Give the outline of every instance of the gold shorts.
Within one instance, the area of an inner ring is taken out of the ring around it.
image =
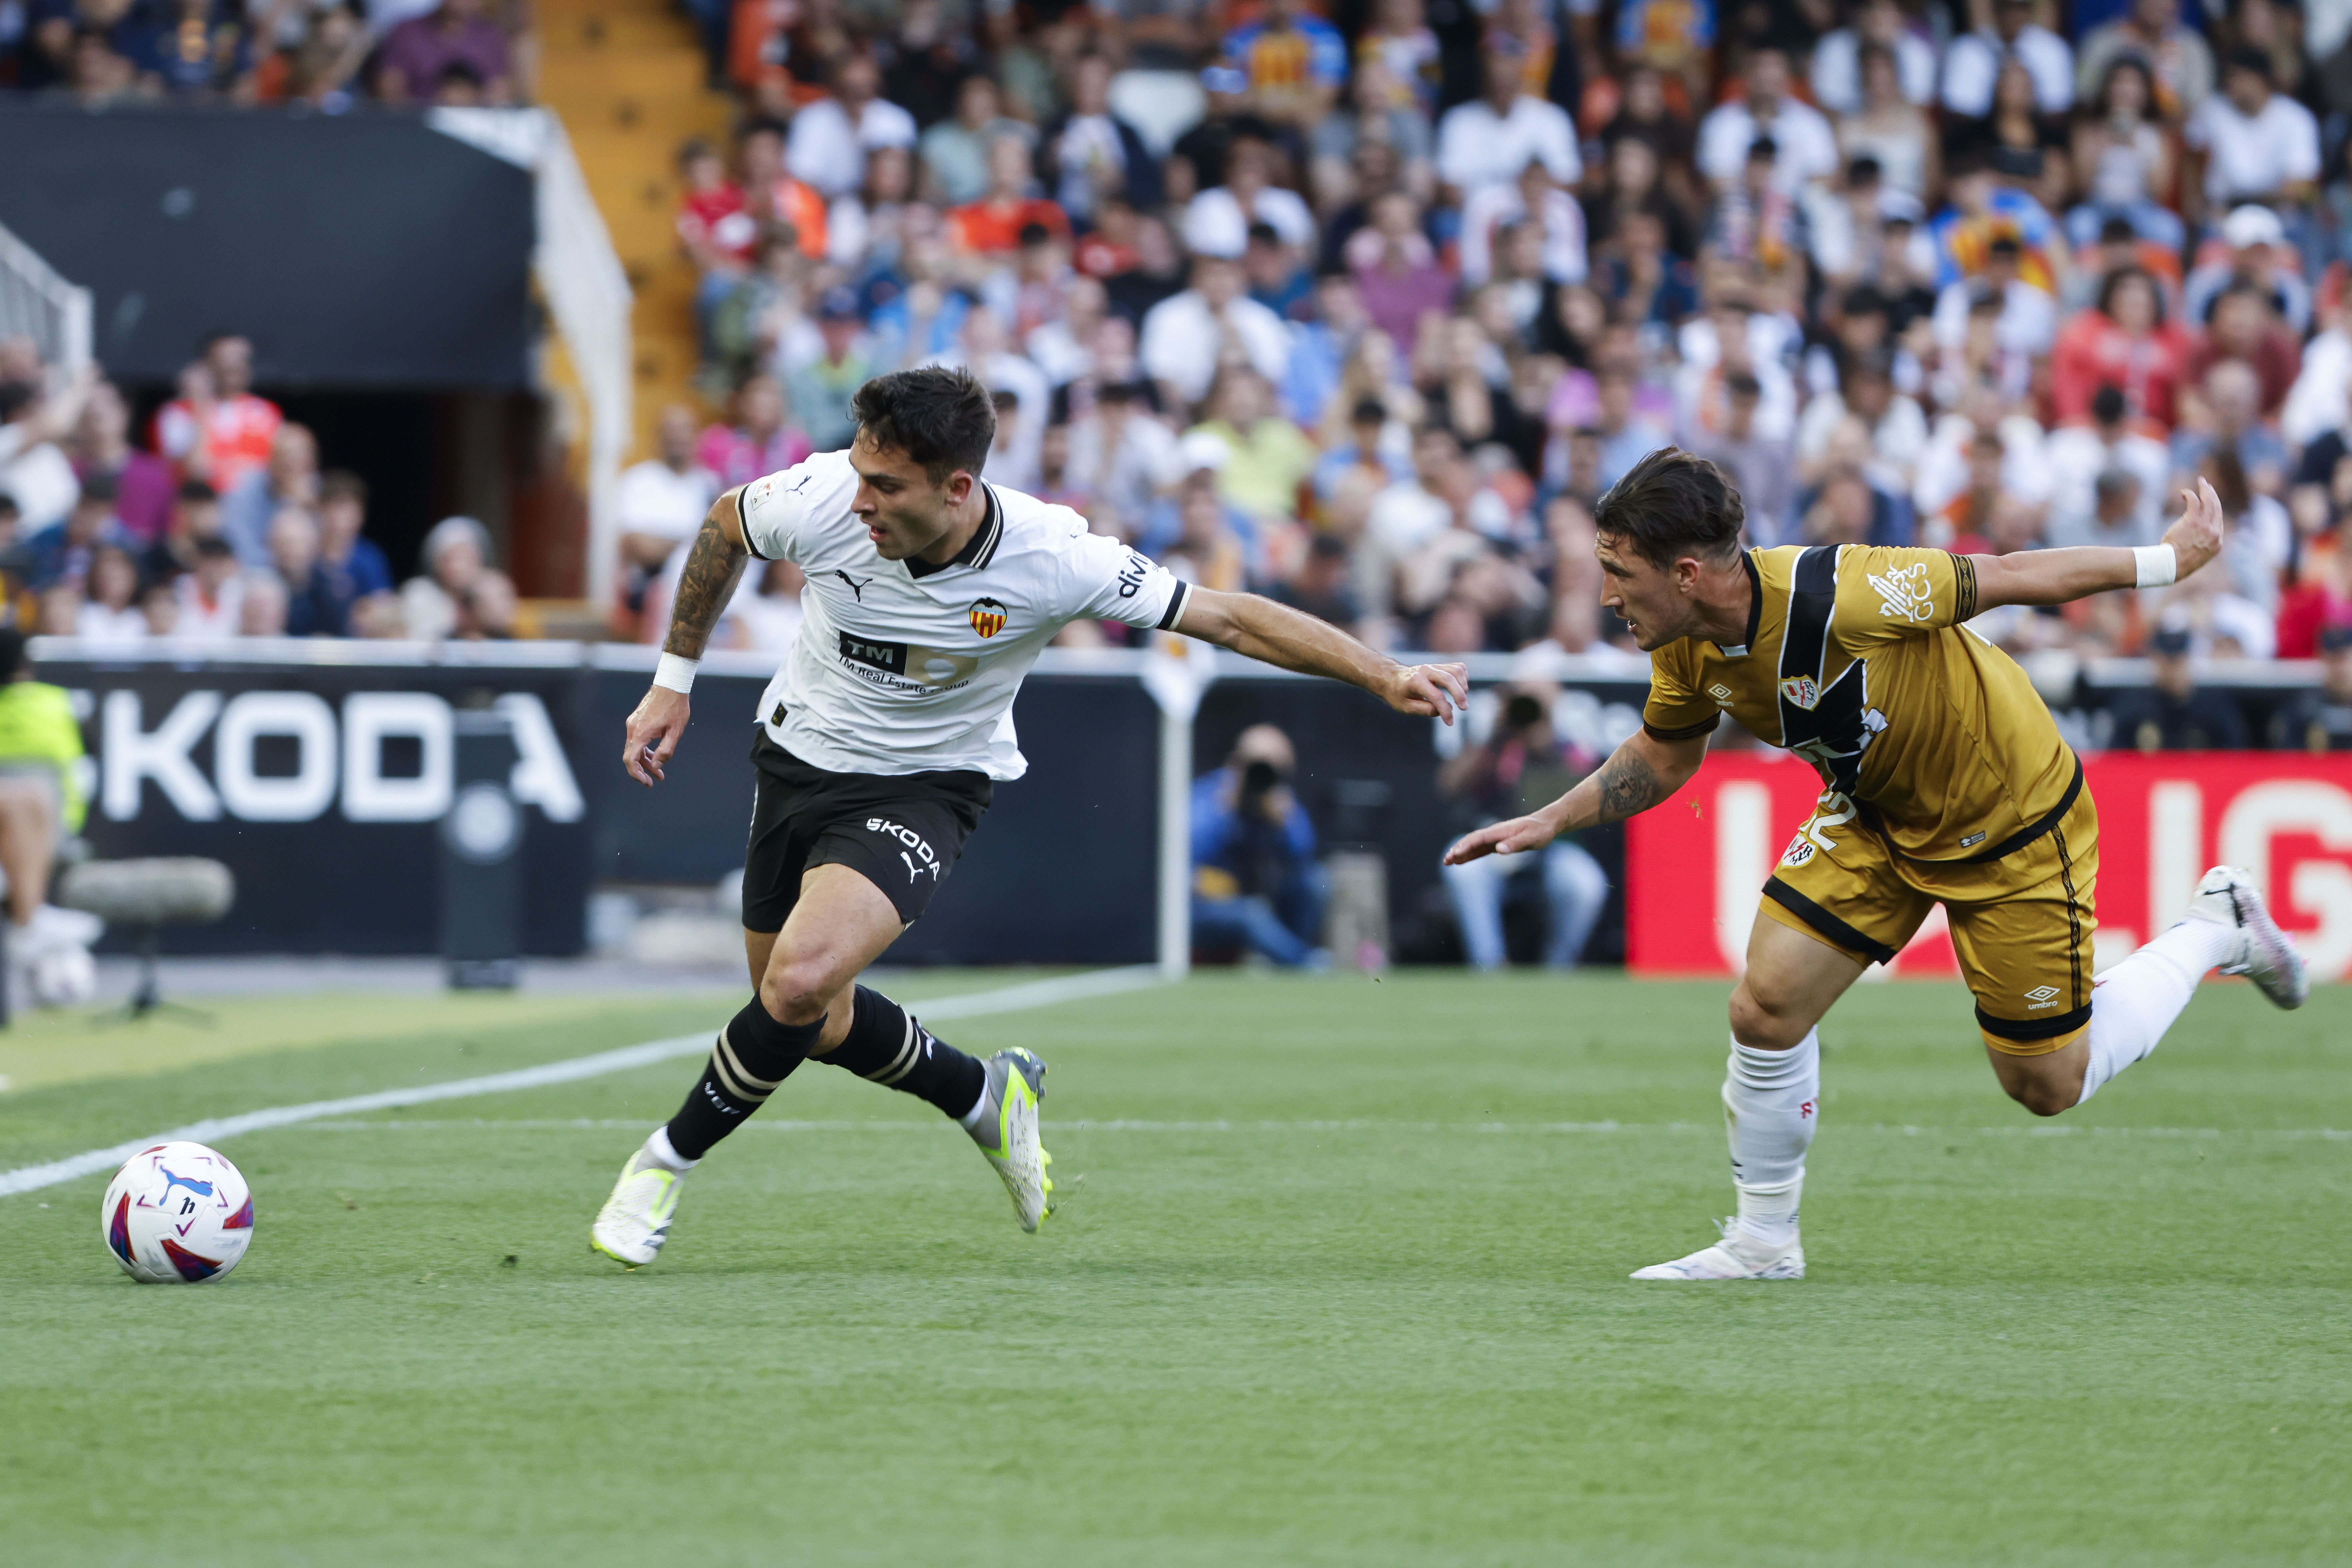
[[[2097,812],[2078,772],[2073,797],[2026,842],[1994,860],[1927,862],[1903,858],[1841,796],[1828,796],[1790,846],[1765,888],[1761,914],[1865,963],[1890,963],[1938,902],[1944,905],[1962,974],[1976,999],[1976,1016],[1987,1045],[2009,1055],[2039,1056],[2063,1049],[2084,1034],[2090,1022],[2097,849]]]

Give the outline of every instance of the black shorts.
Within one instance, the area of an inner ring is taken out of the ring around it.
[[[899,775],[836,773],[812,766],[772,742],[763,729],[756,730],[751,756],[758,775],[742,891],[742,922],[747,931],[779,931],[797,901],[804,871],[818,865],[841,864],[858,871],[890,898],[903,922],[910,924],[922,914],[992,799],[992,780],[978,771],[939,771]]]

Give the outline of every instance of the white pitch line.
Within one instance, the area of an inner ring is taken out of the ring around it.
[[[1649,1124],[1612,1121],[1520,1123],[1473,1122],[1446,1123],[1368,1120],[1329,1121],[1181,1121],[1075,1119],[1048,1121],[1053,1131],[1172,1133],[1251,1133],[1289,1135],[1339,1132],[1577,1135],[1717,1133],[1719,1123],[1683,1122]],[[2066,1135],[2174,1140],[2271,1139],[2285,1141],[2352,1142],[2352,1131],[2325,1128],[2237,1129],[2097,1126],[2053,1129],[2008,1127],[1942,1128],[1885,1124],[1838,1127],[1832,1124],[1832,1134],[1866,1133],[1908,1137],[1992,1137]],[[404,1120],[310,1121],[303,1131],[333,1133],[407,1132],[472,1131],[644,1131],[647,1122],[617,1119]],[[737,1133],[930,1133],[936,1123],[928,1120],[779,1120],[747,1121]]]
[[[238,1135],[336,1117],[572,1082],[629,1070],[708,1051],[711,1035],[699,1032],[522,1069],[346,1098],[271,1108],[205,1121],[148,1137],[37,1165],[0,1173],[0,1197],[34,1191],[112,1169],[158,1142],[184,1141],[213,1144]],[[909,1010],[933,1021],[1015,1011],[1142,988],[1163,983],[1156,966],[1133,966],[1049,979],[912,1004]]]

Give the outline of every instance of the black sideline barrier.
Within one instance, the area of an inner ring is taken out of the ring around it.
[[[220,924],[168,932],[169,952],[434,952],[441,893],[439,823],[453,791],[456,714],[492,707],[509,721],[520,758],[509,784],[523,815],[523,949],[535,956],[583,951],[587,895],[597,883],[709,883],[740,867],[751,802],[751,718],[771,669],[763,660],[717,655],[697,682],[694,720],[665,784],[648,791],[620,769],[622,724],[646,688],[652,650],[558,644],[413,645],[283,641],[237,644],[234,659],[176,650],[104,658],[72,641],[36,639],[38,676],[75,691],[89,748],[88,843],[98,858],[200,855],[228,863],[240,888],[236,910]],[[892,951],[894,963],[1140,963],[1154,957],[1160,711],[1137,679],[1132,657],[1047,655],[1015,706],[1028,776],[999,786],[990,816],[927,914]],[[1364,693],[1225,658],[1193,721],[1192,774],[1218,766],[1244,725],[1273,721],[1290,734],[1299,756],[1298,789],[1326,849],[1377,851],[1386,863],[1394,954],[1404,962],[1458,960],[1436,859],[1459,824],[1435,792],[1436,726],[1394,715]],[[1569,683],[1594,731],[1622,734],[1635,723],[1646,682],[1585,672]],[[2084,674],[2060,722],[2088,735],[2107,700],[2145,681],[2144,668],[2121,660]],[[2315,674],[2309,666],[2242,668],[2226,682],[2255,723]],[[1622,909],[1614,896],[1587,958],[1612,963],[1622,955]],[[1603,829],[1586,843],[1620,885],[1621,836]],[[1472,673],[1483,686],[1509,678],[1509,658],[1480,658]]]

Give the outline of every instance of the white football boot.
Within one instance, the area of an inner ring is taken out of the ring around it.
[[[1046,1068],[1043,1060],[1026,1049],[1015,1047],[998,1052],[986,1062],[983,1091],[967,1130],[1002,1179],[1012,1200],[1021,1230],[1034,1234],[1053,1210],[1054,1184],[1045,1168],[1053,1162],[1042,1144],[1039,1117]]]
[[[1749,1279],[1798,1279],[1803,1278],[1805,1264],[1801,1243],[1793,1229],[1786,1245],[1776,1247],[1762,1242],[1739,1227],[1736,1220],[1727,1219],[1717,1223],[1723,1237],[1719,1242],[1679,1259],[1638,1269],[1629,1277],[1636,1280],[1710,1281]]]
[[[2286,1010],[2300,1007],[2308,999],[2309,984],[2303,959],[2291,939],[2274,921],[2251,876],[2236,868],[2222,865],[2210,868],[2200,879],[2185,918],[2210,921],[2236,931],[2241,938],[2236,952],[2218,967],[2222,973],[2245,975],[2274,1005]]]
[[[677,1206],[684,1173],[674,1171],[656,1161],[646,1146],[632,1155],[592,1226],[592,1248],[634,1268],[653,1262],[665,1242]]]

